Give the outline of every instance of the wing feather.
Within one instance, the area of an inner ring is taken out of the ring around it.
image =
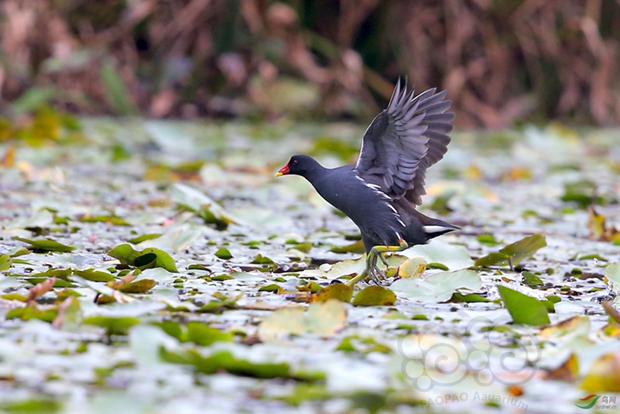
[[[424,185],[426,169],[441,159],[447,150],[451,138],[447,135],[452,129],[454,114],[450,111],[451,103],[447,98],[447,91],[436,92],[436,88],[429,89],[416,96],[413,87],[410,91],[407,86],[399,81],[396,86],[386,109],[376,117],[365,132],[359,158],[355,168],[360,176],[368,182],[378,185],[382,191],[393,199],[405,198],[416,204],[421,204],[421,196],[425,194]]]

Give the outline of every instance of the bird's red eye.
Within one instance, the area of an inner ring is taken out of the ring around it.
[[[295,165],[298,164],[298,160],[293,160],[293,164]]]

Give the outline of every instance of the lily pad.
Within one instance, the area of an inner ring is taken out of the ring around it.
[[[207,324],[200,322],[191,322],[186,325],[183,325],[175,322],[167,321],[156,324],[166,333],[182,342],[189,342],[204,346],[209,346],[217,342],[230,342],[234,341],[234,335],[212,327]]]
[[[39,253],[44,252],[71,252],[75,250],[75,247],[63,244],[52,239],[43,238],[39,239],[29,239],[17,237],[15,239],[28,244],[30,249],[34,251]]]
[[[396,303],[397,298],[394,292],[389,289],[379,286],[370,286],[365,288],[357,294],[352,302],[354,306],[390,306]]]
[[[351,301],[353,293],[353,287],[345,284],[339,283],[335,283],[337,284],[332,284],[324,288],[317,294],[313,297],[313,301],[318,302],[326,302],[329,300],[334,299],[343,302],[348,303]]]
[[[212,199],[198,190],[184,184],[175,184],[172,189],[172,198],[178,204],[181,209],[187,210],[192,212],[204,220],[206,223],[213,224],[219,229],[226,229],[228,225],[238,222],[233,217],[225,212],[223,208]]]
[[[515,266],[519,264],[524,260],[532,256],[540,249],[547,246],[545,236],[541,234],[531,235],[518,241],[506,246],[499,251],[480,258],[475,263],[476,266],[486,267],[493,266],[498,264],[507,263],[511,266]]]
[[[322,337],[328,337],[333,335],[345,326],[347,321],[347,314],[346,305],[339,301],[332,299],[323,303],[315,303],[310,305],[307,311],[300,307],[284,308],[276,311],[262,322],[259,328],[258,334],[262,341],[272,341],[284,339],[292,335],[314,335]]]
[[[141,319],[134,317],[116,317],[96,316],[84,318],[83,323],[89,325],[93,325],[99,327],[104,328],[108,335],[126,335],[131,328],[141,323]]]
[[[234,375],[265,379],[281,378],[306,381],[311,380],[320,380],[324,378],[319,372],[312,375],[293,372],[288,363],[260,362],[255,362],[235,357],[231,352],[225,351],[218,351],[208,356],[204,356],[196,350],[178,351],[172,351],[162,348],[160,354],[161,359],[166,362],[191,366],[198,372],[209,375],[224,371]]]
[[[470,257],[468,252],[464,247],[452,245],[437,240],[433,240],[429,244],[423,245],[417,245],[405,250],[401,254],[409,258],[421,258],[427,263],[439,263],[445,266],[451,271],[463,269],[471,267],[474,263]]]
[[[520,324],[536,326],[548,325],[550,322],[548,314],[547,306],[543,303],[535,298],[531,297],[501,285],[497,288],[505,306],[515,323]]]
[[[588,392],[595,393],[620,393],[620,353],[618,352],[602,355],[600,358],[596,360],[581,384],[581,388]]]
[[[480,289],[482,285],[480,277],[477,272],[466,270],[461,270],[454,272],[443,272],[432,274],[423,278],[413,278],[397,280],[389,287],[401,297],[423,302],[444,302],[450,299],[457,289],[465,289],[476,290]]]
[[[108,252],[108,255],[117,259],[124,265],[133,266],[144,269],[149,268],[160,267],[174,273],[178,272],[174,259],[169,254],[162,250],[155,248],[147,248],[143,250],[136,250],[129,244],[125,243],[117,246]]]

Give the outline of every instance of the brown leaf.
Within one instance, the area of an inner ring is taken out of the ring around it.
[[[566,361],[556,368],[555,369],[547,370],[545,374],[544,379],[549,380],[553,380],[569,382],[574,382],[577,378],[579,374],[579,364],[577,356],[575,354],[571,354]]]
[[[56,281],[56,277],[52,277],[34,286],[30,289],[27,303],[30,305],[34,303],[38,298],[42,296],[46,293],[53,289],[53,287]]]

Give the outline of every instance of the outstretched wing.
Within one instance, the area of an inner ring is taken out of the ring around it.
[[[447,150],[447,146],[450,141],[448,134],[452,129],[454,114],[450,111],[451,102],[446,99],[447,92],[443,91],[436,93],[436,89],[431,89],[415,96],[413,88],[410,92],[406,85],[402,86],[400,80],[395,88],[387,108],[377,115],[365,132],[359,158],[355,168],[360,176],[369,182],[380,186],[382,190],[393,199],[405,198],[417,205],[421,203],[421,196],[425,194],[424,185],[426,169],[441,159]]]

